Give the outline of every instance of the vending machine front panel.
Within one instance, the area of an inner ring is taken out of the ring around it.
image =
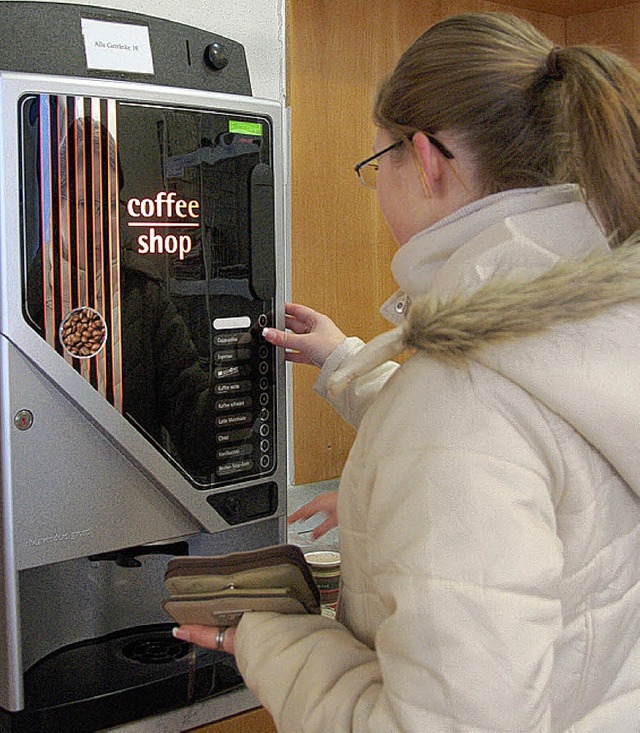
[[[271,120],[267,117],[89,97],[40,94],[21,97],[19,110],[21,125],[23,312],[28,325],[197,488],[208,488],[272,474],[276,460],[274,354],[261,337],[262,327],[273,323],[275,287],[274,194]]]

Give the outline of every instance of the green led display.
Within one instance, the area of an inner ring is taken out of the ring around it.
[[[243,121],[229,120],[229,132],[255,136],[263,136],[263,127],[262,123],[256,123]]]

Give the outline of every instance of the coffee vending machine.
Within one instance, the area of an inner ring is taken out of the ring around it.
[[[171,637],[172,622],[162,609],[164,571],[170,556],[221,554],[284,542],[286,535],[285,367],[283,357],[261,338],[264,326],[283,327],[286,223],[284,115],[281,103],[253,98],[244,51],[239,43],[200,29],[145,15],[74,4],[0,1],[0,387],[0,731],[93,731],[187,705],[242,685],[231,656],[192,647]]]

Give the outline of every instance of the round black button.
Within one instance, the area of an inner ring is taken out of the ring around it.
[[[216,70],[221,70],[228,65],[229,60],[226,48],[218,43],[212,43],[206,47],[204,54],[205,63],[212,68]]]

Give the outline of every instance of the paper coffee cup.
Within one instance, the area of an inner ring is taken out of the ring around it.
[[[305,557],[320,593],[321,605],[327,607],[335,609],[338,600],[340,579],[340,553],[332,551],[314,551],[305,553]]]

